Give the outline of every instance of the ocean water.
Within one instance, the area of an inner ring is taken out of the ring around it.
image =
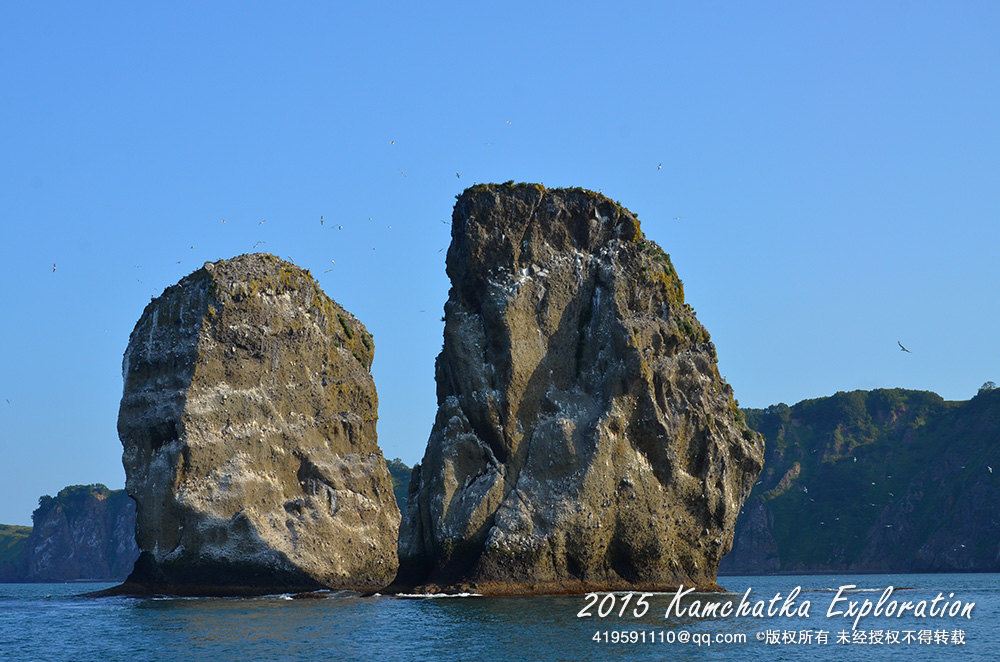
[[[179,659],[246,660],[286,658],[310,660],[606,660],[701,659],[838,660],[907,659],[1000,660],[1000,574],[907,575],[723,577],[721,583],[737,596],[688,596],[700,600],[739,600],[745,589],[752,588],[751,602],[803,587],[797,603],[810,600],[810,617],[664,617],[673,595],[656,593],[646,599],[650,606],[640,618],[634,617],[638,594],[633,595],[622,616],[625,594],[617,594],[603,605],[616,608],[601,619],[595,604],[589,617],[577,616],[586,603],[584,596],[520,598],[455,597],[411,599],[332,594],[324,599],[294,600],[285,595],[250,599],[88,598],[79,594],[110,586],[106,584],[0,584],[0,659],[36,660],[175,660]],[[825,617],[836,588],[851,583],[860,589],[845,596],[851,600],[877,600],[886,586],[898,587],[892,598],[899,601],[931,600],[939,593],[975,604],[971,618],[865,618],[858,624],[864,640],[838,644],[841,631],[851,634],[851,619]],[[898,642],[885,642],[889,632],[898,632]],[[815,641],[826,630],[827,644]]]

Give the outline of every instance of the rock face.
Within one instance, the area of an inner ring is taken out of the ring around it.
[[[455,206],[447,269],[452,285],[445,309],[444,347],[437,361],[438,411],[422,463],[414,467],[400,546],[399,586],[471,587],[483,593],[528,593],[687,586],[714,587],[717,564],[730,547],[737,514],[761,467],[764,442],[746,426],[729,388],[717,371],[715,347],[684,298],[682,285],[665,252],[643,236],[636,216],[613,201],[591,191],[508,184],[475,186],[462,193]]]
[[[83,580],[111,581],[124,579],[130,572],[139,553],[134,539],[135,521],[135,505],[123,490],[110,490],[102,484],[69,486],[61,490],[55,497],[43,496],[32,515],[33,527],[9,527],[0,525],[0,536],[12,542],[0,558],[0,577],[1,581],[34,582],[49,582]]]
[[[968,402],[947,402],[934,393],[896,389],[837,393],[833,396],[807,400],[790,407],[783,404],[747,411],[748,421],[768,439],[765,468],[738,521],[734,547],[719,569],[726,574],[811,573],[997,572],[1000,568],[1000,521],[996,505],[1000,500],[1000,390],[984,390]]]
[[[139,553],[134,538],[135,504],[122,490],[110,490],[103,485],[65,487],[54,497],[41,497],[39,506],[32,515],[33,527],[27,543],[26,574],[30,581],[57,581],[86,579],[119,580],[128,576]]]
[[[138,505],[136,535],[142,553],[127,585],[171,593],[227,594],[336,588],[374,590],[390,582],[397,568],[396,544],[399,520],[392,482],[376,440],[377,397],[370,371],[375,346],[365,326],[324,294],[308,272],[268,254],[252,254],[208,264],[167,289],[147,306],[131,335],[123,362],[124,389],[118,424],[127,479],[126,488]]]

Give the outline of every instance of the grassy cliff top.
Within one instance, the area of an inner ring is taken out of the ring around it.
[[[26,526],[0,524],[0,566],[10,563],[16,562],[20,557],[21,551],[27,540],[33,528]]]
[[[781,404],[762,409],[745,409],[749,424],[766,436],[765,468],[750,497],[763,498],[774,520],[773,533],[784,565],[853,562],[852,554],[862,551],[883,512],[894,512],[900,500],[915,499],[914,494],[930,490],[942,496],[943,503],[959,503],[961,490],[988,477],[986,466],[995,452],[997,433],[1000,428],[1000,392],[982,392],[970,401],[950,402],[931,392],[901,389],[878,389],[870,391],[840,392],[832,396],[806,400],[792,406]],[[909,520],[915,525],[938,520],[933,515],[913,513]],[[830,559],[831,550],[846,545],[847,558]],[[948,469],[949,480],[943,485],[931,477]]]
[[[54,508],[58,506],[68,510],[74,510],[92,499],[103,500],[125,492],[121,490],[112,490],[102,484],[73,485],[65,487],[59,491],[55,497],[48,495],[42,496],[39,500],[39,505],[32,515],[32,519],[37,523],[38,519],[45,516]]]

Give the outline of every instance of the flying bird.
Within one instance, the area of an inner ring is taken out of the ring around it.
[[[457,179],[461,177],[460,173],[458,172],[456,172],[455,175]]]
[[[658,171],[662,170],[662,163],[658,163],[657,165],[657,169]]]
[[[51,269],[53,273],[55,273],[57,269],[57,267],[56,263],[53,263]]]
[[[902,344],[899,340],[897,343],[900,348],[902,352],[908,353],[912,353],[911,351],[904,346]]]
[[[987,466],[988,471],[991,475],[993,472],[993,470],[991,466]]]
[[[324,225],[324,216],[321,215],[320,222],[321,226]]]

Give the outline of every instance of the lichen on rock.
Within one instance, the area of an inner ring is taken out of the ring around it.
[[[376,590],[392,580],[397,567],[396,543],[399,519],[392,482],[376,438],[377,397],[370,369],[375,348],[369,333],[357,319],[325,295],[308,272],[269,254],[251,254],[207,264],[155,298],[146,308],[131,335],[123,362],[124,391],[118,421],[128,493],[138,502],[136,534],[141,553],[127,586],[172,593],[229,594],[332,588]]]
[[[582,189],[547,189],[537,184],[476,185],[458,196],[446,266],[452,285],[445,309],[444,345],[436,365],[438,410],[423,461],[414,468],[400,546],[398,586],[473,587],[486,593],[523,593],[687,586],[714,587],[718,562],[731,546],[736,516],[762,465],[763,439],[748,428],[729,387],[718,373],[715,347],[684,298],[683,286],[666,253],[643,236],[637,216],[603,195]]]

